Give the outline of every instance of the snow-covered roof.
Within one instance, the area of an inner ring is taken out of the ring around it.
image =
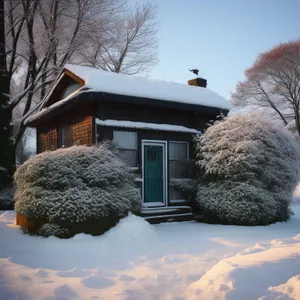
[[[26,125],[40,118],[46,114],[47,114],[57,109],[65,104],[76,95],[78,95],[84,93],[80,90],[78,90],[78,91],[71,94],[65,98],[55,103],[48,107],[44,107],[44,109],[42,104],[41,106],[41,110],[37,112],[34,114],[30,115],[25,119],[24,124]]]
[[[145,77],[125,75],[126,74],[114,73],[105,71],[94,68],[67,64],[64,68],[85,81],[85,87],[94,91],[105,92],[113,94],[138,97],[183,103],[213,107],[230,110],[231,109],[231,105],[226,99],[209,89],[185,84],[149,79]]]
[[[96,125],[109,126],[125,128],[132,128],[154,130],[166,131],[181,132],[197,134],[200,134],[201,132],[195,129],[189,128],[183,126],[167,124],[146,123],[144,122],[123,121],[117,120],[109,120],[111,119],[104,120],[96,119]]]
[[[149,79],[145,77],[133,76],[105,71],[94,68],[67,64],[58,79],[41,104],[39,111],[26,117],[25,124],[29,124],[39,119],[43,116],[51,112],[60,108],[75,98],[85,93],[97,93],[97,92],[141,98],[153,100],[158,101],[166,101],[174,103],[199,106],[199,108],[203,107],[231,110],[231,105],[226,99],[214,92],[206,88],[184,84]],[[46,105],[52,93],[64,75],[65,69],[84,81],[84,85],[79,89],[71,94],[67,97],[47,107]],[[143,99],[140,99],[142,104]],[[165,103],[161,105],[165,106]]]

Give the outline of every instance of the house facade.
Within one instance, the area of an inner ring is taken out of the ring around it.
[[[48,94],[42,102],[38,111],[27,119],[27,124],[37,129],[37,153],[77,144],[84,145],[92,145],[105,140],[113,140],[117,143],[122,159],[127,162],[135,176],[136,185],[140,188],[145,218],[152,218],[172,215],[186,217],[191,215],[189,194],[185,193],[174,186],[174,182],[192,177],[189,162],[193,155],[193,136],[204,131],[208,122],[215,119],[221,113],[228,113],[230,105],[225,99],[206,88],[206,80],[198,78],[189,81],[188,85],[150,80],[146,78],[111,73],[91,68],[71,65],[66,65]]]

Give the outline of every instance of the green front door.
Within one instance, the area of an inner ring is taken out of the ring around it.
[[[163,173],[163,146],[157,145],[145,145],[144,148],[144,202],[149,204],[156,202],[163,203],[163,186],[164,182]]]

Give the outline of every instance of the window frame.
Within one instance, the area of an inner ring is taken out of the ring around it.
[[[73,141],[72,130],[72,126],[70,125],[65,125],[60,128],[60,143],[62,148],[67,148],[73,146]],[[64,145],[65,129],[69,129],[70,131],[71,137],[70,135],[71,144],[69,145]]]
[[[180,161],[183,159],[170,158],[170,143],[185,144],[186,144],[186,158],[183,158],[189,160],[190,158],[190,142],[186,141],[177,141],[169,140],[168,147],[168,165],[170,161]],[[169,194],[168,192],[169,203],[172,204],[181,203],[186,202],[190,200],[190,196],[189,195],[189,199],[171,199],[172,192],[171,189],[172,189],[169,185]],[[172,178],[170,172],[170,165],[169,168],[169,181],[173,179]],[[175,179],[177,179],[177,177],[172,177]],[[180,179],[179,177],[178,179]]]
[[[139,147],[138,143],[139,143],[138,133],[137,131],[133,131],[123,130],[113,129],[112,140],[114,142],[117,144],[118,150],[119,148],[121,152],[122,150],[129,151],[134,151],[136,156],[135,158],[136,162],[135,166],[132,166],[127,163],[129,162],[125,162],[129,165],[130,168],[138,168],[139,164],[139,160],[138,153]],[[136,146],[134,147],[121,147],[115,139],[115,132],[125,133],[124,132],[130,133],[134,133],[135,135],[136,142]]]
[[[190,143],[186,141],[176,141],[170,140],[169,142],[168,149],[169,147],[168,152],[168,160],[171,161],[169,160],[174,161],[178,161],[181,159],[171,158],[170,157],[170,143],[186,144],[187,146],[186,151],[187,149],[187,155],[185,159],[189,159],[190,157],[189,153]]]
[[[77,92],[81,87],[81,85],[77,82],[75,83],[69,84],[68,86],[64,88],[61,94],[60,100],[67,98],[67,97],[75,92]],[[74,89],[71,93],[70,91],[67,95],[66,92],[67,92],[69,88],[72,88],[70,87],[74,88],[76,87],[76,89]]]
[[[136,131],[120,130],[113,130],[113,140],[119,147],[120,149],[127,150],[138,150],[138,133]],[[118,143],[115,141],[114,136],[115,132],[120,132],[125,133],[123,132],[130,133],[134,133],[136,136],[136,148],[132,148],[126,147],[125,148],[118,145]]]

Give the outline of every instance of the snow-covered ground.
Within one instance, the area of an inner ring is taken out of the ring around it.
[[[94,237],[82,234],[68,240],[62,240],[52,237],[47,239],[23,234],[18,226],[14,225],[15,217],[14,211],[0,212],[0,300],[20,299],[28,299],[129,299],[148,300],[170,299],[174,300],[193,299],[300,299],[300,205],[293,204],[295,214],[289,222],[275,224],[265,227],[248,227],[213,225],[190,222],[150,225],[141,218],[131,215],[123,220],[114,228],[102,236]]]

